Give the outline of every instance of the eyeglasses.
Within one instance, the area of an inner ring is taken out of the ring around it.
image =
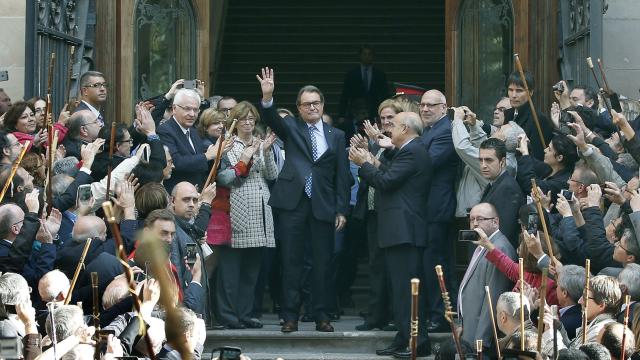
[[[16,226],[17,225],[24,222],[24,220],[25,219],[21,220],[12,224],[12,226]]]
[[[81,126],[85,126],[98,123],[98,124],[100,123],[99,120],[94,120],[96,121],[86,123]]]
[[[309,102],[301,103],[300,106],[305,109],[309,110],[312,106],[317,109],[318,108],[322,105],[322,102],[320,101],[316,101],[312,102]]]
[[[200,110],[199,108],[195,108],[186,106],[184,106],[177,104],[173,104],[175,105],[183,110],[188,113],[191,112],[195,113],[193,114],[197,114],[201,111]]]
[[[126,143],[133,144],[133,139],[130,139],[126,140],[118,141],[118,143]]]
[[[239,118],[239,122],[250,123],[254,123],[256,120],[256,118],[252,117],[248,117],[240,119]]]
[[[470,223],[472,223],[476,221],[479,222],[483,221],[492,220],[496,218],[494,217],[487,218],[483,217],[470,217],[469,219]]]
[[[430,109],[434,108],[439,105],[443,105],[445,103],[433,103],[435,104],[427,103],[420,103],[419,106],[421,108],[430,108]]]
[[[569,181],[574,182],[580,184],[582,184],[583,186],[584,183],[574,179],[570,178]]]
[[[104,87],[105,89],[109,87],[109,84],[106,82],[102,82],[104,83],[96,83],[83,86],[86,88],[100,88]]]
[[[615,247],[619,247],[626,252],[629,253],[628,249],[627,249],[621,245],[621,240],[618,240],[613,243]]]

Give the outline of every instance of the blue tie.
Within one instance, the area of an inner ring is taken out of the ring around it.
[[[318,156],[317,141],[315,137],[314,133],[317,129],[314,124],[308,127],[311,142],[312,152],[313,161],[315,162]],[[305,186],[304,191],[310,199],[312,195],[311,189],[312,191],[312,172],[305,178]]]

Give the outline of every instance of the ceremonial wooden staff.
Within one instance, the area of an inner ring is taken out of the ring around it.
[[[12,166],[10,174],[2,189],[0,193],[0,203],[1,203],[10,185],[25,154],[30,145],[30,141],[27,140],[23,145],[21,152],[16,160]]]
[[[623,328],[622,342],[621,347],[621,351],[619,359],[624,360],[626,360],[625,351],[626,336],[627,336],[629,317],[630,307],[630,303],[631,299],[630,295],[626,295],[625,298],[625,310],[623,322],[624,327]]]
[[[525,351],[525,344],[524,315],[524,271],[523,258],[519,258],[519,270],[520,292],[520,331],[521,335],[520,344],[521,351]]]
[[[464,355],[459,337],[457,331],[453,316],[457,313],[453,311],[448,291],[445,284],[444,277],[441,265],[436,265],[435,269],[437,276],[445,309],[444,314],[445,319],[449,322],[456,349],[460,359],[464,359]]]
[[[588,297],[590,285],[590,259],[586,259],[585,264],[585,282],[583,298],[582,319],[582,344],[586,343],[587,330],[588,324],[587,314],[588,310],[588,302],[589,298]]]
[[[594,66],[591,57],[587,57],[586,59],[588,66],[590,69],[597,86],[599,90],[599,92],[602,91],[603,95],[605,94],[609,96],[613,93],[608,86],[604,72],[601,63],[600,59],[598,59],[599,69],[600,67],[601,74],[605,83],[606,91],[602,88],[594,69]],[[613,113],[611,107],[607,101],[607,99],[603,96],[603,101],[604,105],[612,118],[613,118]],[[616,132],[619,138],[623,139],[617,126],[616,128]],[[623,147],[627,146],[622,141]]]
[[[535,108],[532,99],[524,73],[518,54],[514,54],[515,64],[518,71],[521,77],[525,90],[532,115],[542,144],[544,149],[547,147],[541,127],[539,119]]]
[[[500,359],[502,358],[500,349],[499,342],[498,334],[495,321],[495,317],[494,312],[490,290],[489,286],[485,286],[486,298],[489,306],[491,323],[494,337],[495,345],[496,343],[497,358]]]
[[[418,326],[418,316],[419,294],[419,288],[420,280],[414,277],[411,281],[411,311],[410,334],[410,340],[411,360],[415,360],[417,355]]]
[[[47,207],[47,212],[50,213],[52,206],[52,173],[53,155],[55,150],[51,146],[53,142],[53,123],[52,104],[53,78],[56,54],[52,52],[50,59],[49,66],[47,91],[46,100],[45,121],[48,139],[48,147],[46,151],[48,155],[47,174],[46,188],[45,188]]]
[[[87,241],[86,241],[78,263],[76,267],[72,281],[66,297],[64,303],[66,306],[70,303],[72,295],[74,289],[81,270],[84,266],[84,261],[91,244],[92,240],[91,238],[87,238]]]
[[[552,263],[555,259],[551,242],[551,239],[549,234],[545,217],[545,212],[542,207],[541,200],[542,195],[538,191],[536,180],[533,178],[531,179],[532,191],[534,200],[543,231],[548,254]]]
[[[156,360],[156,358],[150,338],[144,324],[145,324],[141,314],[141,301],[137,293],[132,270],[128,263],[123,244],[118,224],[116,222],[113,207],[110,201],[105,201],[102,205],[104,212],[111,229],[112,234],[116,243],[116,253],[122,266],[129,288],[129,292],[133,299],[133,304],[138,316],[140,325],[139,330],[139,334],[144,336],[144,338],[148,355],[152,360]]]
[[[540,309],[538,317],[538,328],[537,349],[538,353],[542,353],[542,336],[544,328],[545,307],[546,303],[547,287],[548,269],[545,267],[542,271],[542,280],[540,292],[540,304],[539,309]]]
[[[144,240],[156,242],[153,246],[149,246],[151,253],[151,266],[154,272],[154,276],[158,281],[160,285],[160,303],[166,312],[166,318],[165,323],[171,325],[180,321],[180,317],[176,310],[177,292],[176,284],[171,273],[167,269],[167,253],[162,251],[163,247],[159,238],[153,239],[142,239]],[[191,351],[187,348],[185,343],[177,343],[176,346],[181,355],[182,360],[192,359]],[[173,327],[169,326],[166,328],[170,329]]]
[[[483,358],[483,351],[482,353],[483,341],[481,340],[476,340],[476,348],[477,358],[478,360],[482,360]]]
[[[54,315],[55,308],[55,304],[53,301],[46,304],[48,308],[51,326],[52,330],[51,335],[51,339],[54,357],[54,359],[58,359],[57,354],[57,348],[56,329]]]
[[[557,331],[558,327],[556,322],[558,318],[558,306],[556,305],[552,305],[551,310],[553,318],[552,324],[553,338],[553,355],[552,360],[556,360],[557,358],[558,351],[557,340]]]
[[[93,320],[95,331],[94,337],[97,343],[99,343],[101,334],[100,327],[100,322],[99,318],[100,314],[99,309],[99,304],[98,281],[98,272],[91,272],[92,297],[93,301],[92,307],[93,313]],[[100,360],[101,356],[100,351],[100,347],[96,345],[94,353],[94,360]]]
[[[601,59],[599,57],[597,60],[598,65],[604,84],[605,85],[604,90],[608,95],[610,95],[614,94],[609,85],[604,70]]]
[[[222,148],[224,147],[226,140],[224,131],[220,136],[220,140],[218,148],[216,157],[214,161],[214,164],[204,185],[203,189],[207,187],[211,182],[215,181],[219,165],[221,160]],[[234,119],[228,131],[229,137],[231,137],[237,123],[237,119]]]
[[[108,160],[107,176],[106,189],[105,202],[110,201],[110,195],[111,175],[113,166],[112,165],[114,148],[115,144],[116,128],[116,122],[112,120],[111,124],[110,135],[109,147]]]
[[[98,289],[98,284],[99,276],[97,272],[91,272],[91,283],[92,287],[93,305],[93,320],[96,331],[100,331],[100,327],[99,298],[100,300]]]
[[[73,69],[75,53],[75,46],[71,46],[68,55],[67,74],[65,88],[66,89],[65,94],[65,102],[68,103],[71,91],[71,80],[73,76]]]

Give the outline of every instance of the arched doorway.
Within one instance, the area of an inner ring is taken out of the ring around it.
[[[467,105],[477,114],[479,119],[491,120],[495,103],[505,94],[505,81],[512,69],[513,41],[513,12],[510,0],[465,0],[461,5],[458,14],[457,28],[459,36],[458,43],[458,79],[456,99],[458,105]]]
[[[144,99],[165,93],[170,85],[178,78],[192,79],[196,77],[197,46],[196,41],[197,20],[189,0],[138,0],[135,7],[134,50],[134,99]]]

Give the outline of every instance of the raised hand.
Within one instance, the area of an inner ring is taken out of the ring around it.
[[[136,118],[134,121],[134,128],[139,132],[147,136],[155,134],[156,130],[156,126],[151,114],[149,110],[141,103],[136,105]]]
[[[173,83],[169,91],[165,94],[165,98],[168,100],[172,100],[179,88],[183,88],[182,87],[184,84],[185,79],[179,79]]]
[[[355,134],[350,140],[350,146],[355,148],[368,149],[368,141],[360,134]]]
[[[266,67],[261,69],[262,76],[256,74],[256,77],[260,84],[262,92],[262,99],[265,103],[271,101],[275,87],[274,76],[273,69]]]
[[[473,229],[478,235],[478,240],[473,242],[476,246],[481,246],[489,251],[492,251],[495,247],[486,234],[481,228],[475,228]]]
[[[380,130],[378,129],[377,124],[373,124],[368,120],[363,121],[364,130],[368,138],[372,141],[377,141],[377,140],[381,134]]]
[[[270,150],[277,137],[274,132],[271,132],[267,134],[263,142],[263,148],[265,152],[266,152]]]
[[[597,184],[592,184],[588,186],[587,193],[587,205],[588,207],[599,206],[602,193],[600,186]]]
[[[559,104],[557,102],[553,102],[550,111],[551,119],[555,128],[558,129],[561,115],[561,112]]]

